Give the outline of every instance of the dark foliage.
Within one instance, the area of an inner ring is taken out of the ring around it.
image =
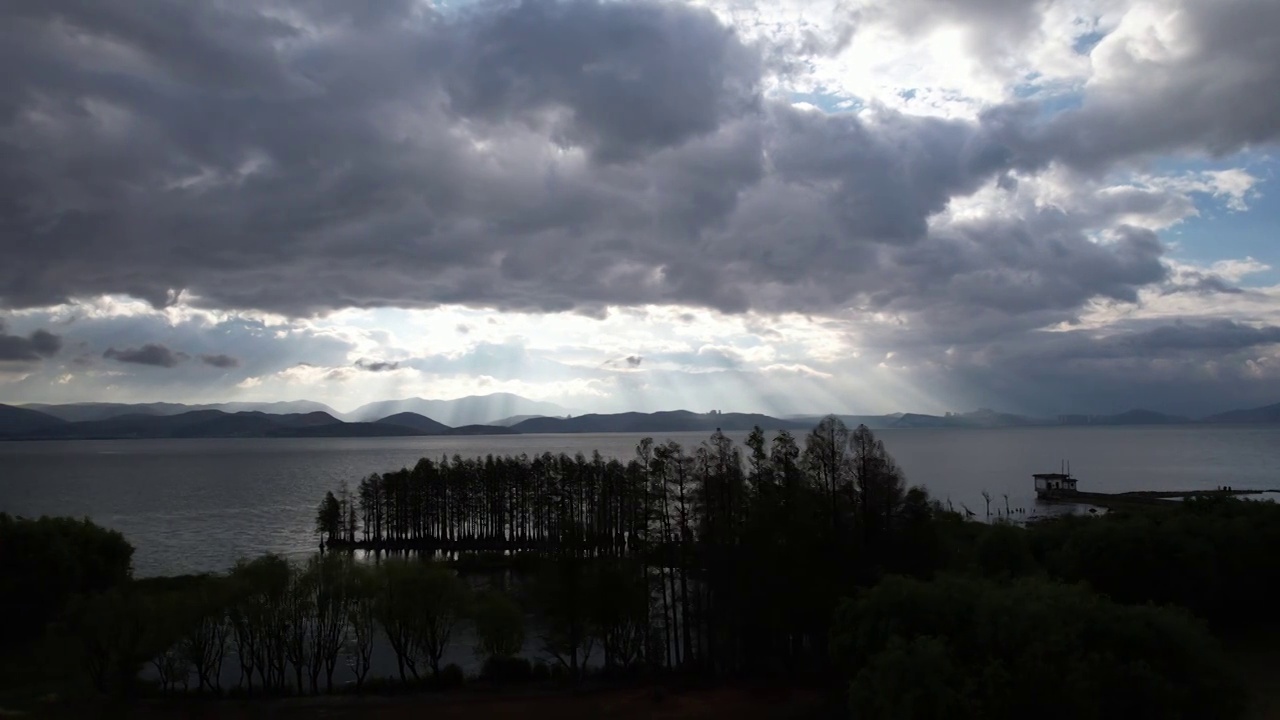
[[[19,645],[32,641],[42,635],[48,623],[58,618],[73,596],[105,592],[125,584],[130,578],[133,549],[119,533],[101,528],[86,520],[42,517],[36,520],[15,518],[0,512],[0,608],[0,631],[6,642]]]
[[[973,578],[947,577],[930,582],[891,577],[841,608],[833,627],[833,652],[850,680],[850,706],[855,718],[1045,718],[1234,718],[1243,713],[1242,691],[1227,670],[1219,647],[1206,630],[1185,614],[1170,610],[1117,605],[1081,589],[1039,579],[1003,584]]]
[[[1241,631],[1270,620],[1273,613],[1272,593],[1280,584],[1280,506],[1267,502],[1252,502],[1226,498],[1197,498],[1168,509],[1057,521],[1033,528],[1026,535],[1032,551],[1047,572],[1064,580],[1086,582],[1097,591],[1121,602],[1171,604],[1186,607],[1223,631]]]
[[[528,658],[491,656],[484,661],[480,675],[481,679],[497,683],[510,683],[527,682],[533,678],[533,665]]]

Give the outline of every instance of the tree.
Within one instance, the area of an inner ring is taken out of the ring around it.
[[[852,488],[856,488],[856,494],[851,499],[853,505],[859,509],[865,542],[869,545],[887,533],[903,501],[905,490],[905,482],[901,471],[884,446],[865,425],[859,425],[849,437],[850,463],[853,475]]]
[[[353,599],[350,576],[354,571],[354,561],[349,557],[332,554],[328,556],[311,556],[303,573],[309,579],[306,585],[313,594],[311,605],[315,613],[308,627],[309,654],[312,660],[310,680],[312,692],[317,692],[319,676],[323,669],[326,680],[326,691],[333,692],[333,677],[338,660],[347,639],[349,616]]]
[[[388,559],[382,563],[375,573],[377,588],[373,608],[375,617],[396,656],[400,682],[407,682],[406,669],[415,680],[419,678],[417,667],[421,645],[417,638],[419,627],[417,616],[421,609],[419,603],[421,587],[421,567],[419,562],[401,559]]]
[[[483,659],[496,658],[502,659],[514,657],[523,649],[525,637],[525,620],[524,613],[517,602],[508,594],[494,589],[477,594],[472,613],[477,639],[476,655]]]
[[[595,640],[590,623],[584,561],[581,557],[563,555],[557,559],[544,561],[534,578],[533,593],[540,609],[544,627],[542,638],[543,649],[559,663],[574,681],[580,679],[585,660],[590,654]]]
[[[342,505],[333,492],[327,492],[318,509],[315,524],[315,532],[321,536],[327,542],[331,542],[336,538],[342,537],[343,533],[344,511]]]
[[[148,623],[153,620],[142,598],[126,587],[95,594],[74,596],[68,603],[60,630],[95,688],[101,693],[120,696],[132,693],[141,667],[155,654],[148,644]]]
[[[434,676],[439,677],[441,660],[451,641],[453,632],[465,606],[465,589],[453,571],[438,563],[400,559],[388,559],[378,570],[378,593],[374,608],[376,616],[396,656],[402,682],[407,679],[406,670],[417,680],[420,676],[417,664],[423,659],[430,665]]]
[[[593,564],[588,593],[590,599],[589,618],[592,634],[600,639],[604,654],[604,668],[606,673],[618,670],[628,670],[635,666],[642,656],[648,640],[647,633],[650,599],[648,586],[642,567],[638,569],[632,561],[597,560]]]
[[[42,517],[38,519],[15,518],[0,512],[0,606],[5,609],[0,615],[0,634],[8,644],[20,645],[34,641],[43,634],[48,624],[59,617],[73,596],[93,595],[124,586],[131,578],[131,561],[134,550],[120,533],[102,528],[87,520]]]
[[[754,426],[745,443],[751,452],[748,459],[749,467],[748,478],[752,488],[757,494],[767,491],[773,480],[773,474],[769,459],[768,446],[763,430],[758,426]]]
[[[226,610],[226,580],[222,578],[202,578],[198,585],[185,593],[185,629],[179,641],[179,649],[196,674],[199,690],[221,691],[221,673],[227,647],[229,631]]]
[[[376,637],[378,584],[376,578],[368,568],[352,564],[343,578],[346,595],[349,599],[347,613],[347,627],[349,631],[343,647],[347,665],[355,677],[357,693],[361,691],[371,667],[373,646]]]
[[[838,494],[842,486],[847,482],[848,472],[847,450],[850,438],[848,429],[839,418],[829,415],[821,420],[818,425],[808,434],[804,454],[805,464],[812,474],[818,486],[826,489],[830,505],[830,521],[833,534],[838,531]]]
[[[287,561],[277,555],[266,555],[250,561],[240,560],[230,573],[228,589],[231,599],[228,609],[233,641],[241,669],[241,679],[249,693],[253,692],[253,674],[257,672],[261,689],[267,693],[279,691],[283,687],[286,664],[286,641],[288,634],[287,596],[289,592],[292,569]]]
[[[316,585],[319,580],[315,574],[301,571],[295,567],[291,567],[281,610],[283,625],[283,655],[294,671],[296,693],[304,693],[304,676],[314,678],[313,670],[317,661],[313,653],[313,637],[316,613]],[[312,684],[313,693],[316,684],[313,679]]]
[[[466,593],[465,588],[455,573],[450,569],[438,563],[425,563],[422,573],[419,600],[421,604],[416,616],[418,625],[415,631],[415,641],[418,645],[420,654],[426,658],[432,669],[433,677],[439,679],[442,659],[452,640],[453,632],[466,607]]]

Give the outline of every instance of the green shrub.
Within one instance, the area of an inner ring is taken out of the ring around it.
[[[1242,694],[1216,642],[1198,622],[1182,612],[1158,608],[1121,606],[1079,588],[1042,580],[1024,580],[1007,585],[968,577],[946,577],[930,582],[891,577],[840,608],[832,632],[833,657],[850,679],[849,700],[854,716],[862,719],[943,717],[964,719],[1043,718],[1235,718],[1243,712]]]

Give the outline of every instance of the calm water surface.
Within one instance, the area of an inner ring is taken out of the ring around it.
[[[139,575],[226,570],[238,557],[273,552],[299,556],[317,549],[312,527],[316,504],[344,478],[353,484],[369,473],[409,467],[424,456],[600,451],[606,457],[630,458],[641,435],[601,434],[597,435],[536,435],[442,438],[180,440],[0,442],[0,511],[24,516],[53,515],[85,516],[123,533],[136,546],[135,567]],[[1061,459],[1069,459],[1082,490],[1199,489],[1229,484],[1239,488],[1280,489],[1280,427],[1181,427],[1027,428],[1000,430],[886,430],[877,432],[913,483],[925,485],[933,495],[983,514],[982,490],[993,494],[992,511],[1005,503],[1036,512],[1030,474],[1057,470]],[[691,446],[707,438],[705,433],[657,435]]]

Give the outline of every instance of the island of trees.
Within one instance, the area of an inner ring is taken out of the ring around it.
[[[1216,497],[1022,526],[966,520],[910,485],[872,431],[827,417],[800,441],[785,431],[770,437],[757,428],[740,448],[718,431],[694,448],[643,440],[627,462],[595,455],[424,459],[414,467],[371,476],[326,494],[317,506],[316,529],[326,550],[299,563],[272,556],[244,560],[223,576],[133,579],[131,549],[120,535],[82,520],[0,518],[0,597],[5,604],[5,683],[0,704],[49,702],[196,702],[218,697],[272,698],[288,694],[383,693],[404,689],[619,686],[760,685],[809,688],[817,699],[808,712],[840,711],[856,718],[1244,717],[1264,700],[1252,692],[1250,639],[1271,636],[1271,589],[1280,576],[1280,507]],[[474,678],[444,661],[465,628],[484,664]],[[393,678],[370,677],[374,652],[395,656]]]

